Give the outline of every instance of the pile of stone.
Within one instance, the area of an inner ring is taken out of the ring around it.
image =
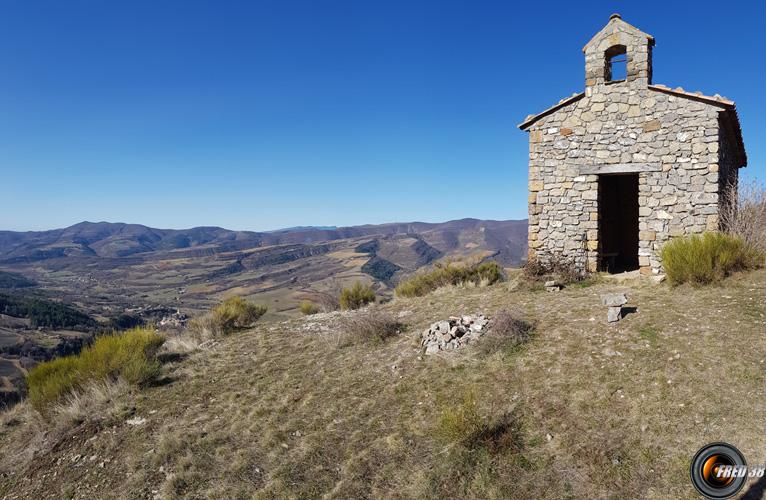
[[[454,350],[475,340],[482,336],[486,331],[489,321],[483,314],[478,314],[474,315],[452,316],[447,320],[439,321],[434,323],[426,330],[421,333],[422,344],[425,348],[425,354],[433,354],[441,351]]]
[[[607,321],[611,323],[619,321],[623,315],[623,307],[628,301],[627,295],[624,293],[609,293],[601,296],[602,304],[608,308],[607,313]]]

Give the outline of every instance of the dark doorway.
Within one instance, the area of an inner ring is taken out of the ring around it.
[[[599,270],[614,273],[636,270],[639,266],[638,255],[639,227],[638,220],[638,174],[622,174],[620,175],[600,175],[599,180],[599,241],[600,245]]]

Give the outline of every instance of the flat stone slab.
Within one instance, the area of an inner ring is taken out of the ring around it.
[[[622,306],[614,306],[608,308],[607,320],[611,323],[619,321],[622,317]]]
[[[609,307],[618,307],[623,305],[627,303],[628,301],[627,295],[624,293],[612,293],[610,294],[605,294],[601,296],[602,305]]]

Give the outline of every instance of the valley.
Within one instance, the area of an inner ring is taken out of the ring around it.
[[[24,233],[0,231],[0,293],[12,302],[32,300],[53,309],[69,308],[57,312],[56,320],[36,324],[16,307],[0,307],[0,404],[18,401],[24,375],[37,362],[77,350],[97,332],[124,328],[147,321],[164,329],[180,329],[187,320],[232,295],[244,297],[268,306],[267,319],[282,320],[298,316],[301,301],[308,300],[320,303],[356,281],[371,283],[380,301],[390,300],[396,281],[440,259],[494,259],[506,267],[520,266],[526,253],[526,221],[488,221],[466,219],[441,223],[414,223],[371,225],[342,228],[298,228],[266,233],[246,232],[207,227],[184,230],[161,230],[138,225],[84,222],[64,229]],[[60,321],[62,315],[81,319]]]

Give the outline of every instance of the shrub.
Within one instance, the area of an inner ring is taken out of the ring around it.
[[[661,253],[663,265],[669,280],[672,284],[679,284],[687,282],[698,284],[706,284],[719,281],[734,272],[759,267],[763,262],[763,255],[739,238],[726,234],[714,232],[709,232],[702,235],[695,235],[673,239],[664,245]]]
[[[367,342],[381,342],[400,333],[403,327],[401,323],[389,313],[373,310],[366,310],[341,319],[341,329],[346,335],[346,340],[352,342],[359,340]]]
[[[479,350],[485,353],[489,353],[504,349],[515,348],[525,343],[529,340],[534,329],[532,324],[522,319],[518,312],[512,312],[507,309],[500,309],[495,314],[490,321],[489,327],[487,332],[482,338],[479,344]]]
[[[302,314],[306,315],[310,315],[317,314],[320,310],[318,305],[310,301],[302,301],[300,305],[300,310]]]
[[[160,365],[156,357],[157,352],[165,339],[155,331],[144,328],[137,328],[120,334],[115,333],[98,337],[90,346],[86,347],[77,355],[62,357],[41,363],[32,369],[27,376],[27,384],[30,401],[39,411],[52,404],[92,383],[114,381],[121,379],[133,385],[142,385],[156,378],[160,370]]]
[[[375,294],[370,285],[359,282],[355,282],[353,286],[349,288],[344,288],[341,292],[339,298],[340,308],[346,310],[350,309],[352,310],[357,309],[375,301]]]
[[[721,226],[725,232],[739,238],[752,247],[762,253],[766,253],[766,187],[754,181],[746,184],[732,185],[727,186],[723,193],[720,217]]]
[[[222,335],[227,335],[235,331],[250,327],[262,316],[267,312],[268,308],[262,305],[252,303],[240,297],[230,297],[214,308],[208,313],[189,322],[189,329],[203,338],[216,337]]]
[[[579,282],[586,278],[587,274],[576,267],[573,261],[559,254],[554,254],[549,256],[546,261],[534,257],[529,259],[523,267],[523,273],[526,278],[532,281],[544,281],[550,278],[557,280],[562,284],[567,284]]]
[[[395,289],[397,295],[403,297],[410,297],[423,296],[441,287],[449,285],[473,284],[478,285],[485,284],[490,285],[500,281],[504,278],[503,271],[499,264],[494,260],[466,265],[449,262],[445,264],[437,263],[431,271],[415,275],[408,279],[401,282]]]

